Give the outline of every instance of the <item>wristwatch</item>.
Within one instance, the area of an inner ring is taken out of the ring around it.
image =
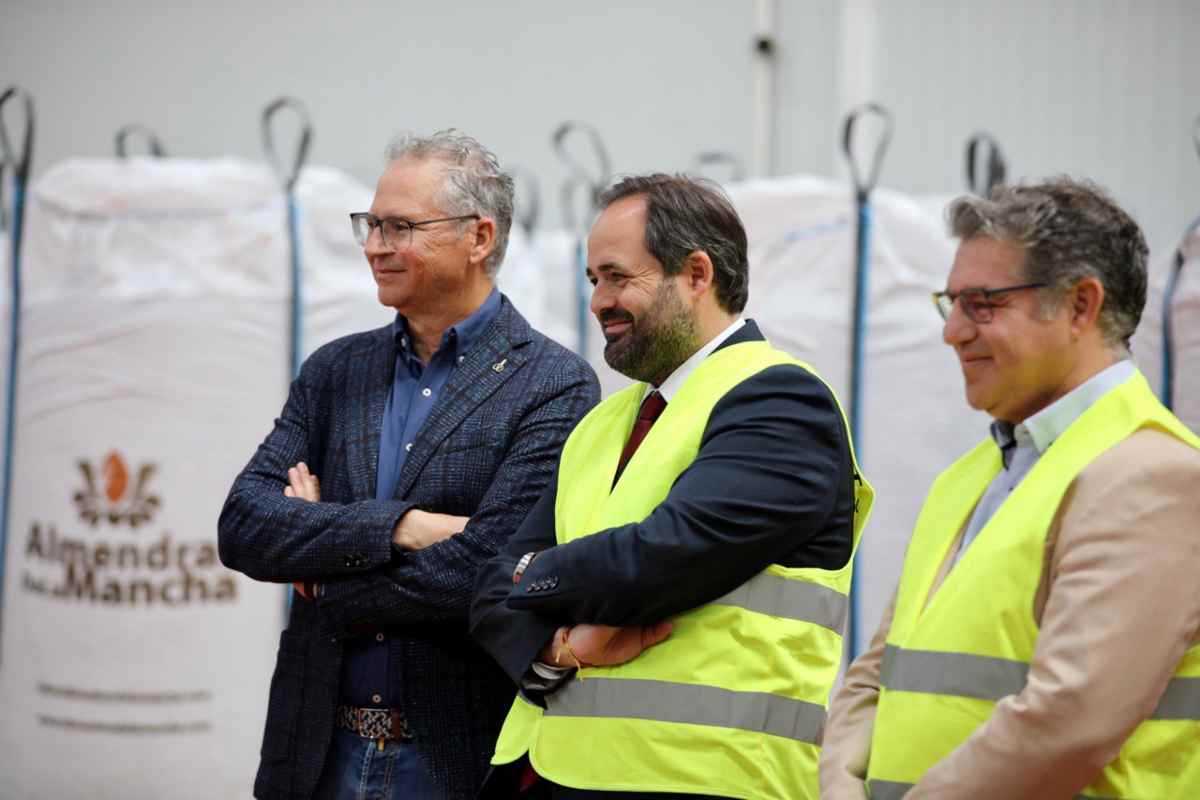
[[[512,583],[515,585],[519,583],[524,573],[537,555],[537,552],[528,552],[520,558],[513,572],[512,579]]]

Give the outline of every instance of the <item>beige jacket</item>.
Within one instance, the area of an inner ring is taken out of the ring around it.
[[[1118,752],[1125,739],[1153,710],[1188,646],[1200,641],[1200,453],[1159,430],[1142,429],[1103,454],[1081,472],[1066,493],[1047,537],[1044,570],[1031,610],[1041,629],[1025,689],[1000,701],[988,721],[951,754],[931,768],[907,796],[908,800],[990,800],[1074,798]],[[854,661],[831,704],[820,767],[821,797],[833,800],[862,800],[879,688],[880,665],[895,603],[894,596],[867,651]],[[949,571],[957,547],[952,547],[931,591],[931,598]]]

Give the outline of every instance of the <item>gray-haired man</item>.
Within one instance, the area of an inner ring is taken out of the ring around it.
[[[989,198],[962,197],[949,206],[950,231],[961,241],[944,290],[933,295],[944,321],[943,338],[960,360],[967,404],[992,416],[991,435],[947,468],[933,483],[909,542],[898,588],[869,649],[855,661],[831,704],[820,767],[822,799],[970,800],[1199,797],[1197,736],[1200,729],[1200,596],[1197,592],[1200,440],[1159,403],[1130,357],[1129,344],[1145,304],[1147,246],[1136,222],[1093,183],[1061,179],[994,189]]]
[[[514,689],[502,671],[467,635],[466,617],[476,570],[497,552],[546,486],[560,447],[574,424],[598,400],[598,384],[588,364],[532,329],[494,285],[512,220],[512,181],[478,142],[453,130],[422,138],[404,137],[392,144],[370,211],[350,215],[384,304],[398,311],[394,324],[327,343],[305,362],[276,425],[234,484],[219,521],[221,556],[227,565],[257,579],[297,583],[275,670],[255,794],[259,798],[358,797],[469,798],[476,792]]]

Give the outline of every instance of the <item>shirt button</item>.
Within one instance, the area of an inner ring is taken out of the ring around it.
[[[375,638],[377,642],[383,642],[385,637],[383,633],[382,634],[381,632],[376,634]]]
[[[460,355],[458,358],[458,362],[460,363],[464,361],[465,360],[465,356],[464,355]]]
[[[430,388],[426,388],[422,390],[422,395],[425,397],[430,397],[432,393]]]
[[[410,442],[405,445],[405,448],[406,452],[411,451],[413,445],[414,444]]]
[[[373,694],[371,698],[373,703],[382,703],[382,698],[380,694]]]

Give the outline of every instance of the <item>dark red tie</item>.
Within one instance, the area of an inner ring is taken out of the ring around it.
[[[620,477],[628,463],[655,422],[667,405],[666,401],[658,391],[652,391],[643,401],[628,440],[621,454],[614,478],[614,485]]]

